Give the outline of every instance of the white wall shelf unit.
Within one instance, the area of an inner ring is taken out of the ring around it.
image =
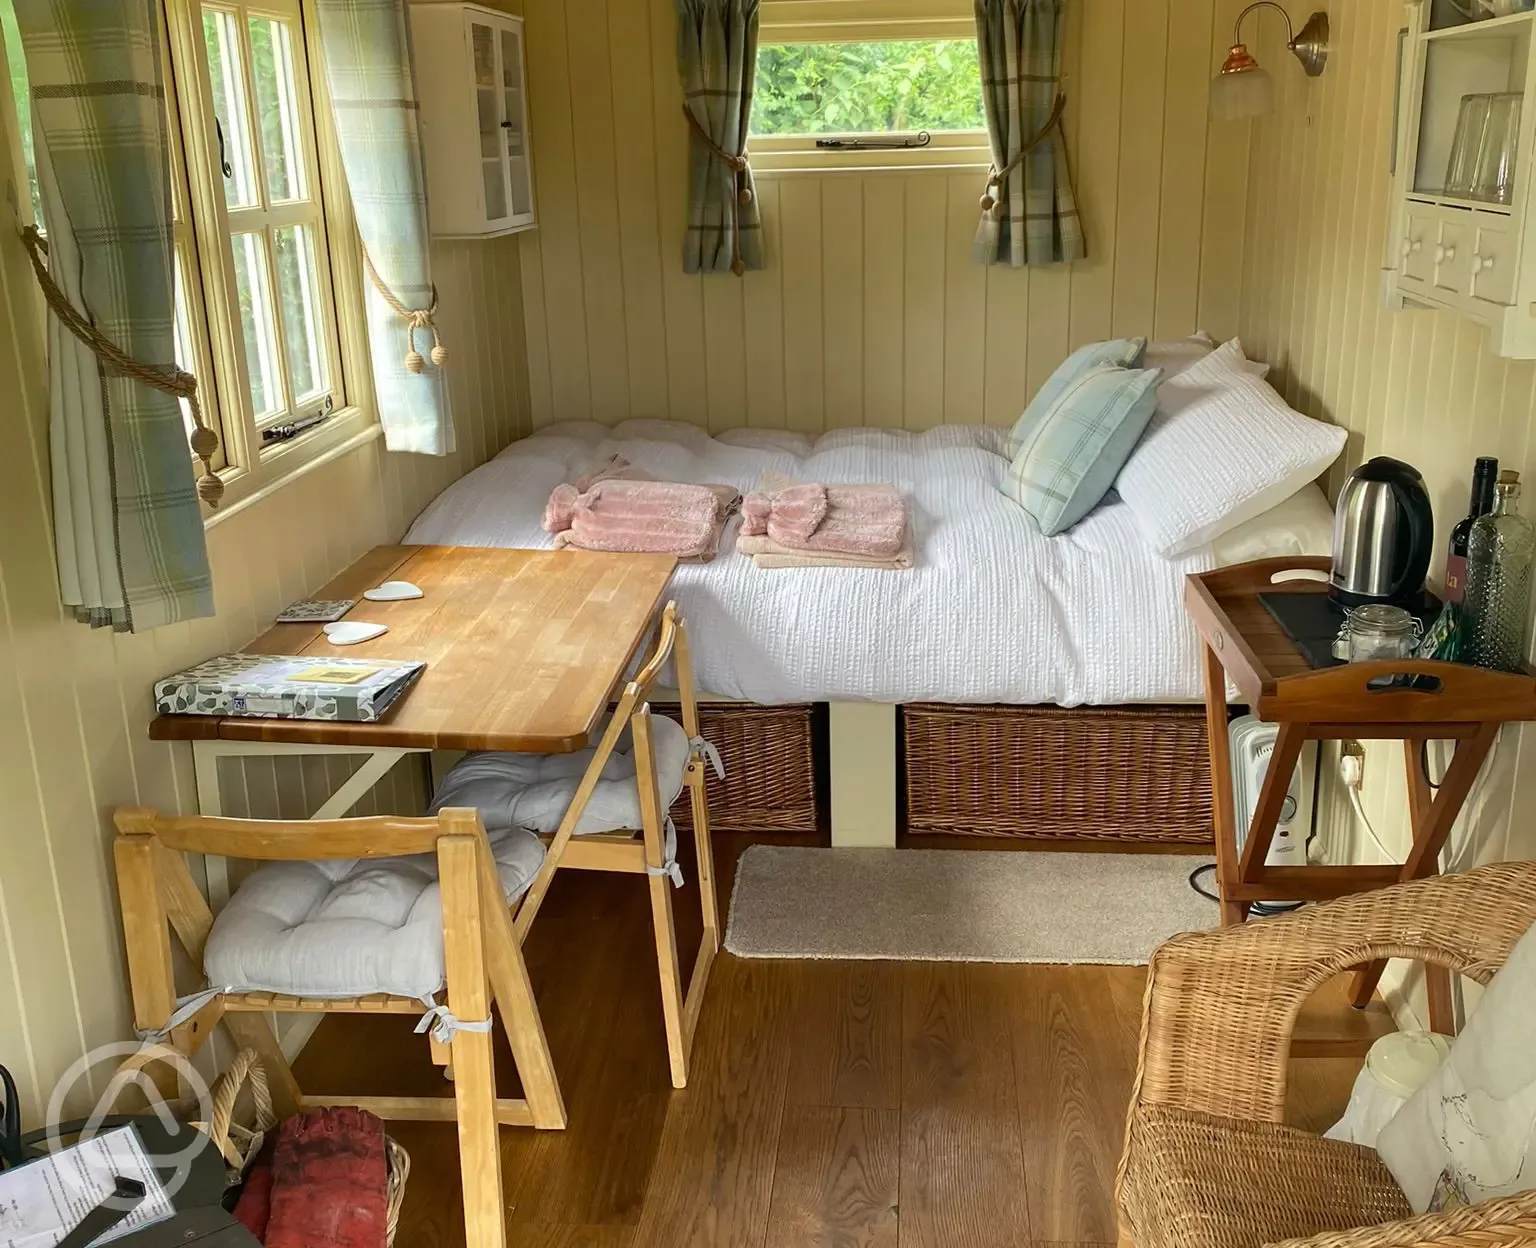
[[[1454,0],[1407,0],[1403,42],[1391,224],[1383,293],[1389,307],[1426,306],[1449,310],[1487,325],[1497,355],[1536,359],[1536,199],[1531,190],[1532,141],[1536,120],[1536,73],[1532,35],[1536,17],[1530,10],[1468,21]],[[1500,93],[1521,96],[1520,121],[1513,149],[1513,178],[1503,199],[1481,187],[1447,186],[1463,96]],[[1478,0],[1463,0],[1468,9]]]
[[[428,186],[429,222],[434,237],[493,237],[531,228],[536,222],[528,118],[523,19],[474,4],[417,3],[410,6],[415,73]]]

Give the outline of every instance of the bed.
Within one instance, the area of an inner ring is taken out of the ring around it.
[[[513,445],[439,495],[411,527],[407,542],[537,548],[554,545],[540,524],[549,491],[615,453],[665,480],[726,483],[750,491],[766,473],[822,482],[893,481],[910,499],[917,563],[912,570],[762,570],[734,550],[734,522],[713,561],[679,567],[675,594],[691,629],[696,678],[709,697],[773,708],[830,707],[832,830],[835,843],[893,843],[900,733],[907,737],[906,804],[923,808],[923,778],[945,772],[933,753],[950,741],[962,755],[987,745],[999,757],[1029,756],[1037,771],[1134,737],[1138,768],[1194,776],[1204,731],[1194,706],[1202,694],[1197,637],[1180,604],[1185,575],[1239,559],[1326,550],[1332,512],[1314,485],[1218,541],[1176,558],[1162,558],[1143,540],[1127,508],[1113,496],[1065,535],[1046,539],[998,488],[1005,468],[1002,430],[948,425],[917,434],[855,427],[812,438],[788,431],[736,430],[716,436],[677,422],[635,419],[612,428],[582,421],[552,425]],[[1196,802],[1184,818],[1167,818],[1156,839],[1204,840],[1207,807]],[[1112,837],[1128,820],[1111,809],[1100,828]],[[1044,754],[1019,747],[1020,732],[1047,746]],[[944,703],[973,712],[964,720],[944,715]],[[967,820],[950,818],[942,830],[965,831]],[[906,725],[898,727],[896,707],[909,707]],[[1073,707],[1105,708],[1071,718]],[[1203,777],[1185,786],[1203,795]]]

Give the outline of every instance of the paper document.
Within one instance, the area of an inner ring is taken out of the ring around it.
[[[92,1243],[102,1245],[141,1227],[171,1216],[175,1209],[144,1150],[137,1132],[128,1125],[63,1149],[40,1160],[0,1174],[0,1248],[52,1248],[90,1212],[115,1191],[114,1175],[134,1179],[145,1185],[146,1197],[124,1220]]]

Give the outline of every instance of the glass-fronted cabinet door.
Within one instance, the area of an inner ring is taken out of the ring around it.
[[[502,127],[504,131],[508,194],[512,216],[518,224],[533,219],[532,183],[526,134],[527,122],[522,29],[520,24],[506,26],[501,32]]]
[[[477,132],[484,214],[487,222],[493,225],[504,222],[508,214],[505,158],[502,141],[501,104],[499,91],[497,33],[489,24],[469,17],[469,40],[473,64]]]

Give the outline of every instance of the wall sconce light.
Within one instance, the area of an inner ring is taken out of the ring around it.
[[[1242,42],[1242,23],[1250,14],[1261,8],[1276,9],[1285,21],[1288,47],[1298,59],[1309,78],[1322,74],[1328,54],[1329,20],[1325,11],[1314,12],[1299,32],[1295,32],[1286,9],[1274,0],[1258,0],[1242,10],[1237,19],[1233,44],[1210,90],[1210,116],[1216,120],[1239,120],[1267,114],[1274,110],[1274,85],[1270,74],[1259,65]]]

